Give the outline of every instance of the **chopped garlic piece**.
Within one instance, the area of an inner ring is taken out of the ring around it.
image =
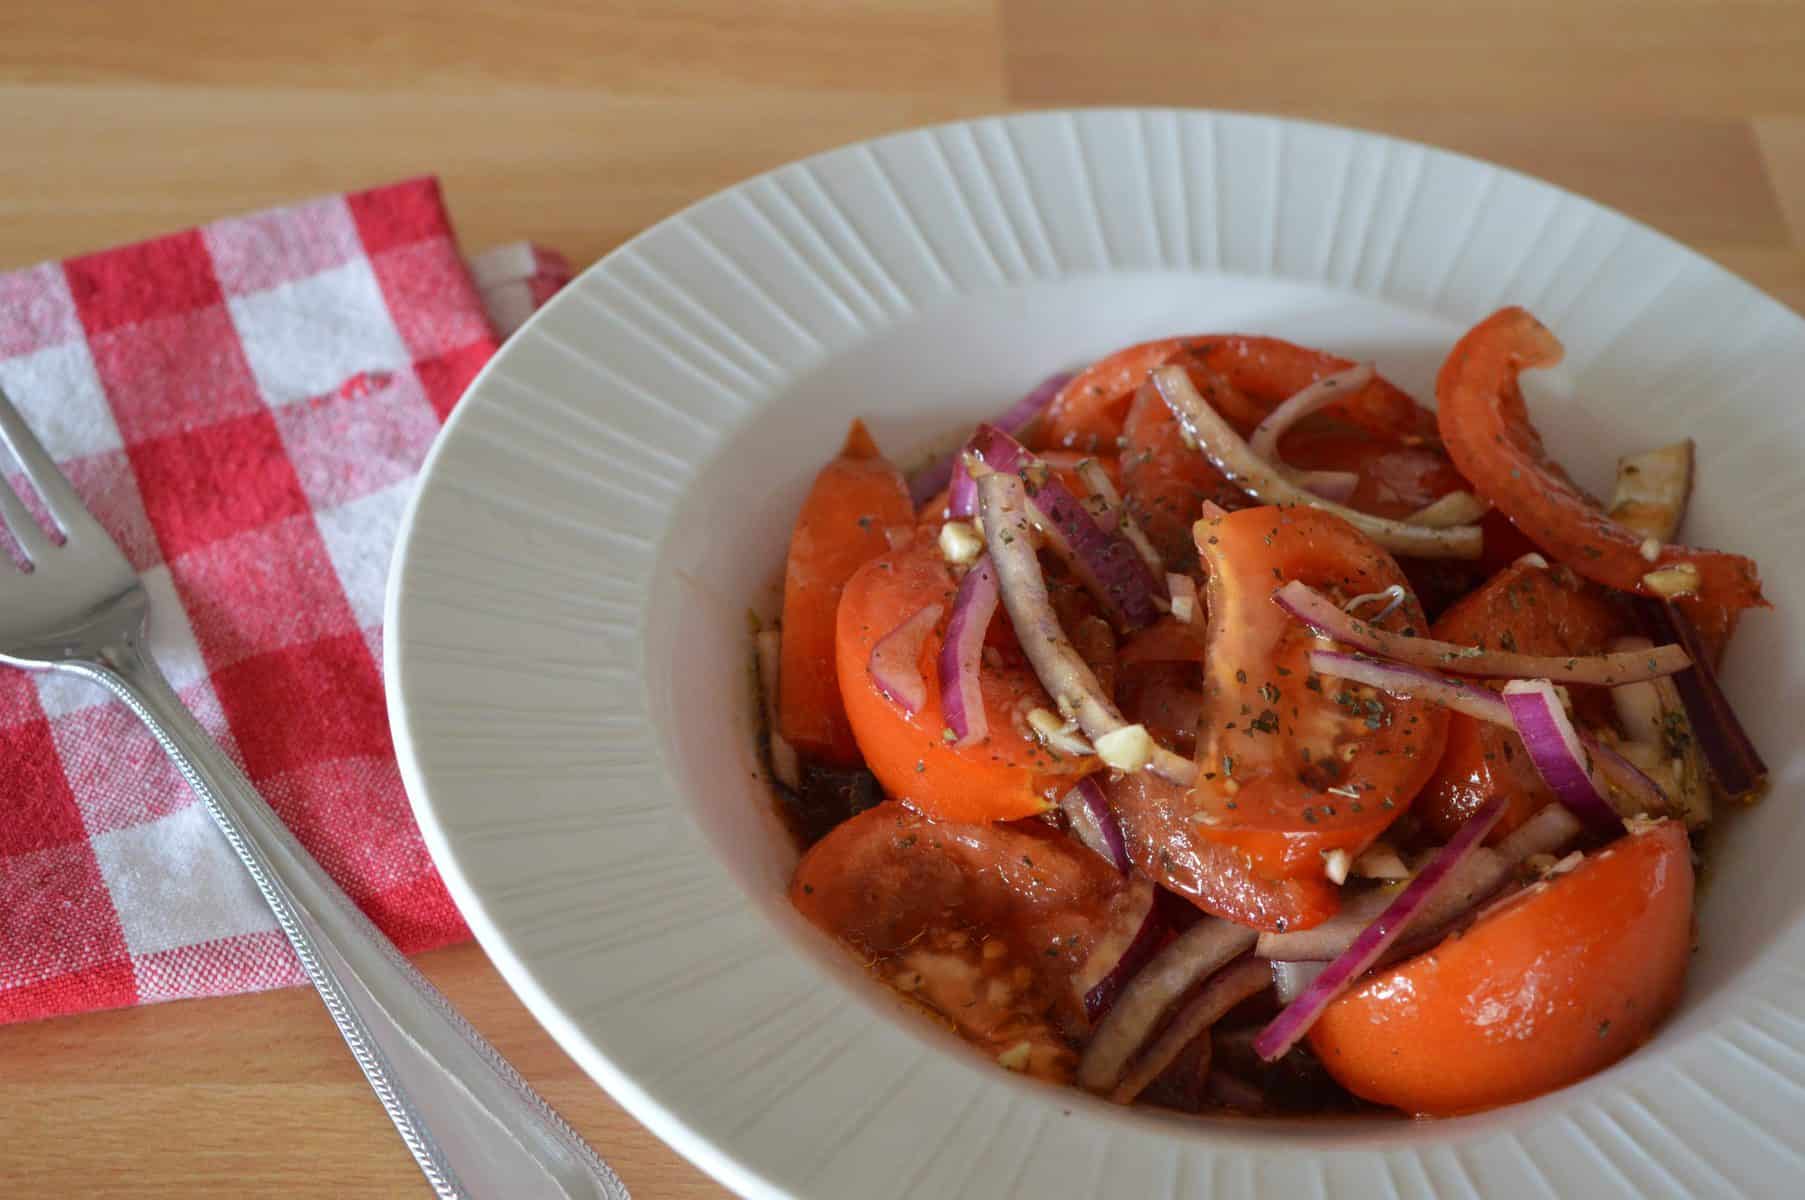
[[[1346,882],[1352,862],[1351,857],[1346,850],[1339,848],[1323,852],[1326,874],[1330,881],[1339,886]]]
[[[1529,552],[1519,557],[1513,565],[1527,566],[1539,569],[1547,569],[1549,565],[1548,560],[1540,554],[1535,552]]]
[[[1658,561],[1662,547],[1660,540],[1652,536],[1644,539],[1639,548],[1642,558],[1651,563]]]
[[[1681,562],[1649,572],[1642,577],[1642,581],[1649,590],[1658,596],[1670,598],[1697,594],[1700,582],[1700,577],[1697,567],[1691,563]]]
[[[1141,770],[1153,757],[1156,747],[1153,739],[1143,725],[1133,724],[1111,731],[1096,740],[1096,753],[1112,768],[1126,772]]]
[[[1189,595],[1173,596],[1170,607],[1172,615],[1181,622],[1190,623],[1195,619],[1196,607],[1194,597]]]
[[[1026,1070],[1030,1062],[1032,1048],[1030,1042],[1022,1041],[999,1054],[996,1061],[1001,1066],[1008,1070],[1020,1072]]]
[[[1395,849],[1384,842],[1376,842],[1354,860],[1353,873],[1364,878],[1384,880],[1400,880],[1410,877],[1409,869]]]
[[[958,564],[968,564],[975,561],[983,552],[985,543],[972,524],[966,521],[950,520],[942,525],[938,541],[943,556],[947,561]]]
[[[1629,833],[1633,835],[1643,834],[1659,826],[1664,819],[1660,816],[1643,813],[1631,817],[1625,818],[1624,823]]]
[[[1037,707],[1028,712],[1028,722],[1043,743],[1061,752],[1074,755],[1085,755],[1093,753],[1092,747],[1077,731],[1077,722],[1064,719],[1046,708]]]

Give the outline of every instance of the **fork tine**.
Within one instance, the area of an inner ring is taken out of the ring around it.
[[[0,521],[10,532],[29,562],[39,562],[54,547],[23,502],[6,480],[0,478]]]
[[[4,392],[0,389],[0,441],[6,444],[50,513],[67,536],[74,538],[77,533],[106,536],[69,483]],[[22,545],[30,532],[38,528],[27,513],[23,518],[28,531],[24,537],[13,518],[10,506],[1,498],[0,505],[8,510],[8,524]],[[0,487],[0,491],[10,492],[10,488]]]

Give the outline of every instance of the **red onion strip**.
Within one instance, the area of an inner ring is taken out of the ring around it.
[[[1049,376],[1009,409],[987,422],[1012,434],[1018,435],[1031,424],[1072,377],[1068,372]],[[918,507],[949,486],[955,477],[961,453],[955,450],[919,472],[908,483],[913,503]]]
[[[1151,380],[1188,435],[1223,474],[1246,493],[1265,503],[1307,504],[1339,516],[1391,551],[1426,558],[1477,558],[1483,549],[1483,537],[1478,525],[1441,529],[1413,525],[1375,516],[1317,496],[1300,487],[1253,451],[1231,426],[1203,398],[1183,368],[1168,366],[1154,370]]]
[[[1581,835],[1584,826],[1564,805],[1550,803],[1493,847],[1479,847],[1453,870],[1451,881],[1415,915],[1394,950],[1425,944],[1500,891],[1514,872],[1529,856],[1558,852]],[[1307,930],[1261,934],[1255,952],[1261,958],[1274,960],[1275,982],[1283,1000],[1289,1001],[1286,979],[1279,971],[1281,964],[1304,969],[1333,959],[1344,953],[1358,935],[1388,905],[1396,890],[1380,888],[1352,894],[1333,917]],[[1299,992],[1310,981],[1304,978],[1292,992]]]
[[[1358,654],[1326,650],[1310,651],[1311,668],[1320,673],[1372,686],[1402,698],[1421,698],[1482,721],[1515,728],[1508,706],[1499,694],[1487,688],[1448,678],[1420,667],[1377,660]],[[1588,735],[1581,735],[1581,743],[1593,756],[1598,770],[1623,794],[1632,812],[1666,812],[1670,802],[1657,784],[1632,763]]]
[[[1050,547],[1068,562],[1116,627],[1127,633],[1151,624],[1161,615],[1155,602],[1157,588],[1154,575],[1126,537],[1103,529],[1094,517],[1061,481],[1050,476],[1027,485],[1028,506]]]
[[[1708,654],[1693,623],[1673,604],[1656,600],[1640,599],[1633,601],[1635,611],[1653,639],[1669,638],[1679,643],[1692,657],[1692,667],[1673,676],[1693,733],[1719,786],[1732,797],[1751,797],[1762,792],[1769,770],[1721,689]]]
[[[1509,800],[1501,795],[1486,802],[1455,834],[1389,905],[1313,983],[1264,1028],[1254,1042],[1255,1052],[1269,1063],[1283,1056],[1304,1036],[1328,1006],[1379,960],[1436,892],[1448,882],[1456,867],[1474,852],[1503,815]]]
[[[1611,519],[1655,540],[1657,545],[1674,540],[1683,521],[1693,483],[1694,463],[1694,444],[1689,439],[1637,455],[1623,457],[1618,460],[1616,484],[1609,513]]]
[[[1131,869],[1122,831],[1096,779],[1092,776],[1084,778],[1061,799],[1061,807],[1069,821],[1073,832],[1083,844],[1101,856],[1124,875]]]
[[[875,644],[868,660],[868,674],[882,693],[906,714],[913,715],[926,701],[926,686],[919,663],[922,646],[943,611],[940,604],[930,604],[919,610]]]
[[[955,734],[954,749],[982,742],[988,737],[988,722],[981,689],[982,652],[986,634],[997,608],[999,597],[995,570],[988,555],[980,556],[968,570],[955,595],[951,615],[936,662],[944,723]]]
[[[1359,483],[1359,476],[1352,472],[1333,470],[1293,470],[1290,475],[1294,482],[1318,497],[1340,504],[1346,504],[1351,498]]]
[[[1076,469],[1078,476],[1090,491],[1102,501],[1115,520],[1114,528],[1132,545],[1156,580],[1163,576],[1165,569],[1163,561],[1126,505],[1101,464],[1092,458],[1079,463]]]
[[[1156,599],[1160,584],[1122,528],[1105,529],[1069,489],[1006,431],[982,424],[968,444],[961,468],[968,480],[985,470],[1020,475],[1027,481],[1028,506],[1036,524],[1054,550],[1069,563],[1117,628],[1127,631],[1142,628],[1159,617]],[[969,516],[976,511],[974,490],[971,500],[948,505],[954,516]]]
[[[781,634],[775,630],[763,630],[756,635],[756,653],[762,703],[769,742],[770,765],[773,775],[779,783],[793,791],[801,790],[800,762],[795,750],[782,736],[779,725],[779,674],[781,659]]]
[[[1279,453],[1279,441],[1297,422],[1365,387],[1376,375],[1371,364],[1358,364],[1317,380],[1295,393],[1268,414],[1253,431],[1248,440],[1248,447],[1261,458],[1277,466],[1283,466]]]
[[[1298,997],[1326,968],[1330,955],[1319,961],[1302,961],[1272,960],[1269,964],[1272,982],[1279,1001],[1283,1004],[1288,1004]]]
[[[1509,681],[1502,695],[1515,727],[1539,775],[1555,796],[1589,827],[1602,834],[1613,835],[1622,832],[1622,821],[1595,777],[1588,749],[1582,744],[1553,684],[1546,679]]]
[[[1148,1040],[1168,1010],[1196,984],[1248,950],[1256,940],[1254,931],[1216,918],[1206,917],[1166,946],[1130,980],[1095,1031],[1078,1065],[1078,1082],[1096,1092],[1114,1090],[1134,1053]]]
[[[1203,1034],[1235,1006],[1272,985],[1271,971],[1265,962],[1249,957],[1244,957],[1215,973],[1179,1011],[1154,1041],[1135,1061],[1110,1096],[1117,1103],[1129,1104],[1168,1067],[1194,1039]]]
[[[1150,881],[1137,877],[1128,882],[1133,900],[1121,912],[1121,918],[1109,932],[1102,936],[1073,982],[1082,996],[1087,1018],[1094,1023],[1110,1010],[1125,985],[1146,964],[1165,937],[1166,925],[1159,913],[1156,888]]]
[[[992,471],[977,480],[985,539],[997,573],[1002,602],[1018,640],[1040,682],[1063,713],[1075,718],[1094,746],[1097,739],[1129,725],[1063,631],[1053,609],[1038,559],[1027,513],[1027,499],[1023,482],[1013,474]],[[1189,759],[1156,745],[1147,768],[1173,782],[1188,786],[1195,781],[1197,767]]]
[[[1456,491],[1445,494],[1404,519],[1406,523],[1438,528],[1472,524],[1484,517],[1490,506],[1468,491]]]
[[[1275,590],[1273,600],[1283,609],[1324,636],[1352,647],[1402,663],[1461,675],[1500,678],[1542,678],[1557,682],[1607,686],[1673,674],[1692,662],[1681,646],[1669,644],[1644,651],[1577,657],[1539,656],[1483,649],[1387,631],[1346,612],[1325,595],[1295,579]]]

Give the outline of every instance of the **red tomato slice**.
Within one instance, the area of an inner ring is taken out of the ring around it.
[[[1765,606],[1755,564],[1747,558],[1723,552],[1669,545],[1652,562],[1642,554],[1644,536],[1616,522],[1549,457],[1528,415],[1519,384],[1521,370],[1556,365],[1564,354],[1556,337],[1524,309],[1506,307],[1477,325],[1458,342],[1441,369],[1436,387],[1440,430],[1456,466],[1483,497],[1505,513],[1539,548],[1585,577],[1621,591],[1652,595],[1642,577],[1660,567],[1689,563],[1699,574],[1699,599],[1730,608]]]
[[[912,526],[915,512],[902,476],[879,452],[862,423],[855,421],[840,455],[819,473],[793,529],[786,563],[778,721],[782,735],[803,757],[837,766],[856,766],[860,758],[835,679],[835,618],[843,586],[858,568],[888,547],[887,530]]]
[[[836,666],[841,693],[859,752],[888,794],[937,819],[960,821],[1010,820],[1043,812],[1079,777],[1097,768],[1094,756],[1063,756],[1039,743],[1025,719],[1034,707],[1055,708],[1020,652],[1001,610],[993,620],[988,647],[996,652],[980,673],[989,733],[987,741],[956,749],[947,742],[936,663],[958,581],[939,550],[932,525],[923,525],[909,544],[871,559],[846,584],[839,608]],[[871,681],[868,665],[874,644],[930,603],[944,606],[940,620],[922,645],[919,662],[926,688],[925,702],[913,715],[905,714]],[[1075,586],[1057,589],[1074,612],[1085,603]]]
[[[1669,820],[1587,857],[1577,868],[1517,894],[1435,949],[1371,975],[1327,1008],[1308,1036],[1311,1046],[1333,1077],[1358,1096],[1418,1115],[1454,1115],[1527,1099],[1584,1078],[1618,1060],[1646,1040],[1679,999],[1690,954],[1694,879],[1688,842],[1682,825]]]
[[[1613,639],[1630,631],[1624,613],[1609,593],[1562,567],[1543,568],[1521,563],[1509,567],[1449,609],[1432,628],[1432,636],[1443,641],[1542,655],[1581,656],[1605,652]],[[1498,841],[1554,799],[1530,760],[1520,738],[1508,728],[1450,713],[1447,745],[1434,774],[1416,801],[1416,813],[1443,838],[1450,837],[1483,803],[1500,793],[1509,796],[1508,808],[1487,840]],[[1572,691],[1583,718],[1590,712],[1592,725],[1609,721],[1609,701],[1595,689]]]
[[[891,801],[844,822],[808,851],[797,868],[790,890],[791,901],[806,918],[856,951],[880,979],[952,1023],[966,1039],[995,1055],[1028,1043],[1028,1072],[1068,1079],[1076,1062],[1068,1040],[1087,1029],[1083,1000],[1092,954],[1101,947],[1121,947],[1138,929],[1150,899],[1146,884],[1123,877],[1095,854],[1038,822],[984,826],[932,822]]]
[[[1139,778],[1115,794],[1132,853],[1143,872],[1212,913],[1266,930],[1301,929],[1319,923],[1339,907],[1338,891],[1324,875],[1324,854],[1337,849],[1357,855],[1405,810],[1442,753],[1446,712],[1427,703],[1401,700],[1311,674],[1306,662],[1315,636],[1271,602],[1271,592],[1293,578],[1347,598],[1405,583],[1391,556],[1343,521],[1316,509],[1260,507],[1198,522],[1197,537],[1207,565],[1209,626],[1198,750],[1200,779],[1188,797]],[[1390,628],[1426,628],[1413,597],[1385,620]]]

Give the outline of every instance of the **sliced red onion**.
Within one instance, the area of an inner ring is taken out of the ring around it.
[[[1120,917],[1098,941],[1084,967],[1074,979],[1074,985],[1082,997],[1087,1018],[1094,1024],[1110,1010],[1123,988],[1149,960],[1166,936],[1166,925],[1159,913],[1156,887],[1149,881],[1138,877],[1130,881],[1131,902],[1120,910]]]
[[[1110,528],[1119,533],[1132,545],[1157,581],[1165,571],[1163,561],[1143,530],[1121,498],[1107,472],[1096,459],[1087,459],[1078,464],[1076,471],[1080,479],[1093,494],[1101,500],[1114,523]]]
[[[1513,680],[1506,685],[1502,695],[1515,727],[1544,783],[1584,824],[1602,834],[1613,835],[1622,832],[1622,821],[1593,772],[1591,757],[1567,715],[1553,683],[1543,680]]]
[[[1353,472],[1330,470],[1292,470],[1291,477],[1297,484],[1317,496],[1338,504],[1345,504],[1350,500],[1358,486],[1359,476]]]
[[[1130,862],[1122,832],[1101,788],[1093,776],[1084,778],[1061,799],[1061,807],[1068,819],[1073,832],[1084,845],[1096,852],[1124,875],[1130,870]]]
[[[1013,474],[1018,473],[1034,462],[1034,456],[1006,431],[988,423],[979,425],[964,447],[957,454],[949,488],[948,515],[955,519],[969,519],[977,514],[978,506],[975,480],[965,460],[972,455],[988,469]]]
[[[1498,795],[1485,803],[1342,954],[1293,1002],[1260,1032],[1253,1045],[1257,1054],[1269,1063],[1283,1056],[1307,1033],[1325,1009],[1381,958],[1423,908],[1450,882],[1457,866],[1474,853],[1505,812],[1509,798]]]
[[[1191,439],[1225,476],[1252,497],[1265,503],[1310,505],[1340,516],[1390,551],[1425,558],[1477,558],[1483,549],[1483,536],[1478,525],[1438,529],[1373,516],[1316,495],[1297,485],[1277,468],[1252,451],[1229,424],[1203,398],[1182,367],[1167,366],[1153,372],[1152,381]]]
[[[1626,737],[1632,741],[1660,743],[1662,733],[1662,709],[1661,696],[1654,680],[1643,680],[1611,688],[1611,699]],[[1622,637],[1614,640],[1611,647],[1614,651],[1628,653],[1645,652],[1653,645],[1646,638]],[[1670,678],[1662,681],[1672,686]]]
[[[1557,853],[1578,838],[1584,828],[1564,805],[1550,803],[1492,848],[1480,846],[1455,867],[1446,886],[1419,910],[1403,933],[1399,946],[1422,945],[1498,894],[1518,867],[1532,855]],[[1258,957],[1274,960],[1275,978],[1283,1000],[1286,984],[1276,971],[1282,961],[1297,966],[1325,963],[1343,954],[1370,922],[1377,918],[1398,894],[1395,888],[1383,887],[1350,894],[1336,915],[1305,931],[1261,934],[1255,952]]]
[[[1371,364],[1358,364],[1317,380],[1296,393],[1280,404],[1254,429],[1247,442],[1249,448],[1254,454],[1272,464],[1283,465],[1279,453],[1279,440],[1299,421],[1334,403],[1352,395],[1372,381],[1376,373]]]
[[[1261,933],[1256,950],[1257,956],[1280,961],[1321,962],[1339,958],[1400,893],[1396,887],[1381,887],[1347,894],[1340,912],[1307,930]],[[1428,938],[1449,925],[1493,894],[1507,879],[1515,863],[1481,845],[1452,869],[1444,887],[1417,909],[1403,933],[1413,942]]]
[[[1011,473],[991,472],[977,480],[984,535],[996,571],[1002,602],[1018,640],[1039,681],[1062,711],[1071,715],[1091,741],[1129,725],[1063,631],[1051,603],[1036,552],[1023,481]],[[1190,759],[1156,746],[1147,767],[1166,779],[1187,787],[1195,781],[1196,768]]]
[[[1685,669],[1692,661],[1680,645],[1668,644],[1645,651],[1578,657],[1539,656],[1484,649],[1392,632],[1347,613],[1325,595],[1295,579],[1278,588],[1272,596],[1276,604],[1324,636],[1363,651],[1406,664],[1471,676],[1499,678],[1543,678],[1557,682],[1608,686],[1671,674]]]
[[[1113,1090],[1134,1054],[1146,1043],[1170,1008],[1199,982],[1251,948],[1255,940],[1255,931],[1207,916],[1160,951],[1129,981],[1096,1029],[1079,1063],[1078,1080],[1084,1087],[1100,1092]]]
[[[1051,401],[1072,377],[1069,373],[1060,373],[1047,378],[1008,410],[991,419],[988,423],[1011,434],[1020,435],[1044,410]],[[918,507],[950,485],[956,477],[961,451],[955,450],[916,474],[909,482],[909,490],[914,504]]]
[[[1455,491],[1442,496],[1404,519],[1406,523],[1436,528],[1443,528],[1472,524],[1480,520],[1491,506],[1468,491]]]
[[[1677,809],[1674,801],[1659,785],[1638,766],[1607,743],[1583,734],[1580,738],[1583,749],[1592,756],[1593,770],[1623,796],[1621,804],[1606,796],[1614,811],[1627,812],[1630,816],[1674,813]]]
[[[971,519],[977,512],[977,498],[975,482],[964,464],[963,459],[959,459],[954,468],[951,482],[949,486],[947,511],[950,519]]]
[[[930,604],[919,610],[875,644],[868,660],[868,674],[882,693],[906,714],[911,715],[920,709],[926,698],[926,684],[918,664],[922,646],[943,611],[940,604]]]
[[[1221,1106],[1246,1112],[1261,1112],[1267,1107],[1265,1094],[1257,1087],[1222,1069],[1212,1069],[1207,1079],[1205,1087],[1207,1098]]]
[[[1499,694],[1487,688],[1451,679],[1420,667],[1382,661],[1359,654],[1326,650],[1310,651],[1311,670],[1375,687],[1401,698],[1421,698],[1484,722],[1515,728],[1508,706]],[[1658,785],[1632,763],[1588,735],[1581,735],[1582,745],[1593,755],[1598,770],[1624,795],[1633,812],[1665,812],[1670,805]]]
[[[1273,960],[1269,962],[1272,983],[1281,1004],[1290,1004],[1326,969],[1328,958],[1318,961],[1297,961]]]
[[[1641,598],[1632,601],[1635,611],[1652,639],[1677,641],[1692,658],[1692,668],[1673,677],[1693,733],[1719,786],[1731,797],[1746,798],[1760,793],[1766,785],[1768,769],[1721,689],[1707,651],[1694,624],[1674,605],[1666,602]]]
[[[1155,599],[1157,588],[1154,575],[1128,539],[1119,532],[1107,531],[1062,482],[1050,475],[1026,487],[1029,507],[1050,548],[1070,565],[1114,625],[1126,633],[1152,624],[1160,615]]]
[[[775,630],[764,630],[755,635],[757,665],[764,719],[767,730],[771,772],[778,782],[795,792],[801,789],[800,763],[795,748],[781,736],[778,717],[779,673],[781,658],[781,634]]]
[[[1173,616],[1182,622],[1190,623],[1196,620],[1199,615],[1199,599],[1195,581],[1188,575],[1177,573],[1169,573],[1166,577],[1167,590]]]
[[[1169,1066],[1194,1039],[1204,1034],[1235,1006],[1273,985],[1267,963],[1250,957],[1243,957],[1213,974],[1176,1014],[1153,1042],[1134,1062],[1112,1093],[1111,1098],[1118,1103],[1129,1104]]]
[[[987,554],[978,558],[968,570],[955,595],[946,633],[936,660],[944,723],[955,735],[954,748],[980,743],[988,737],[988,724],[981,688],[982,651],[986,634],[997,608],[999,597],[995,570]]]
[[[1513,867],[1536,855],[1554,854],[1564,849],[1585,831],[1581,822],[1563,805],[1549,803],[1496,844],[1492,850]]]
[[[1106,529],[1089,509],[1053,474],[1008,433],[990,425],[981,425],[968,443],[961,467],[967,478],[988,471],[1021,475],[1026,482],[1028,506],[1034,521],[1052,549],[1069,564],[1117,628],[1128,631],[1151,624],[1159,615],[1157,600],[1159,582],[1118,521],[1115,529]],[[972,515],[962,511],[971,500],[948,505],[953,517]]]
[[[1612,519],[1652,539],[1656,558],[1663,543],[1674,541],[1682,523],[1692,487],[1694,463],[1694,446],[1690,438],[1680,442],[1618,460],[1616,483],[1609,514]]]
[[[1611,698],[1625,736],[1622,753],[1644,771],[1660,772],[1665,790],[1690,829],[1699,829],[1711,823],[1712,798],[1705,763],[1696,737],[1692,733],[1675,676],[1619,686],[1611,690]],[[1642,650],[1650,644],[1646,638],[1624,637],[1613,642],[1613,649]]]

